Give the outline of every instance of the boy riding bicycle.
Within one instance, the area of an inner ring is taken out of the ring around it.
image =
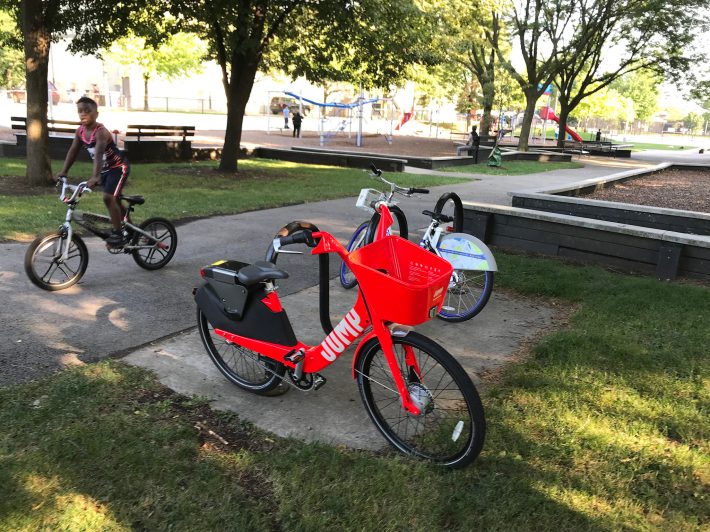
[[[88,188],[92,188],[99,183],[103,188],[104,194],[103,199],[108,211],[113,229],[110,236],[105,240],[109,245],[118,246],[124,243],[121,223],[122,215],[120,203],[118,199],[130,173],[130,166],[126,158],[116,145],[111,134],[104,125],[97,122],[98,112],[97,104],[92,98],[82,97],[77,102],[77,109],[81,125],[77,130],[72,144],[66,156],[63,168],[57,177],[66,176],[74,162],[82,145],[88,152],[94,162],[92,176],[87,182]]]

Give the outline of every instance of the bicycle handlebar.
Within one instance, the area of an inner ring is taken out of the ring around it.
[[[85,191],[92,192],[92,191],[87,185],[87,181],[83,181],[75,185],[69,184],[66,176],[59,176],[57,180],[57,184],[61,183],[62,186],[59,197],[60,201],[68,203],[75,201],[77,197],[80,197]],[[72,195],[67,199],[66,194],[66,190],[73,191]]]
[[[375,166],[372,162],[370,166],[372,172],[371,176],[377,178],[381,181],[389,186],[392,193],[398,193],[406,197],[410,197],[411,195],[416,193],[427,194],[430,192],[428,189],[420,188],[406,188],[398,186],[396,183],[389,181],[382,176],[382,171]]]

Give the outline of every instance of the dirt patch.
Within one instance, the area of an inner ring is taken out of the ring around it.
[[[58,194],[57,190],[53,185],[53,183],[49,183],[45,186],[33,186],[28,183],[25,176],[14,176],[0,176],[0,195],[9,196],[47,195],[54,194]]]
[[[710,213],[710,171],[698,170],[670,169],[661,172],[628,180],[584,196],[585,198],[615,202],[619,202],[698,212]]]

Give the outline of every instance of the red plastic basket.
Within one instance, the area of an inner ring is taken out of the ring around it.
[[[434,317],[443,303],[453,269],[450,263],[434,254],[425,250],[414,244],[397,236],[389,236],[358,249],[349,255],[350,267],[355,275],[364,294],[368,305],[375,315],[385,321],[394,322],[406,325],[417,325]]]

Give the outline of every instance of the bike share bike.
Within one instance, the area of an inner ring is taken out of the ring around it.
[[[462,232],[463,224],[463,208],[461,200],[455,193],[449,192],[442,195],[437,202],[434,211],[424,210],[423,214],[430,217],[431,221],[420,241],[421,247],[449,261],[454,269],[447,291],[446,298],[438,313],[440,319],[451,322],[461,322],[476,316],[485,306],[491,296],[497,264],[489,248],[481,241],[471,235]],[[427,189],[403,188],[383,178],[381,170],[371,165],[372,175],[390,187],[390,191],[386,193],[373,189],[362,189],[356,203],[358,207],[372,214],[371,219],[361,224],[352,235],[346,249],[352,251],[374,241],[381,215],[372,207],[378,202],[384,201],[391,207],[394,192],[409,198],[415,193],[429,193]],[[341,285],[345,288],[352,288],[357,282],[347,265],[343,262],[340,272]],[[407,228],[406,218],[400,209],[402,219],[398,224]],[[406,239],[406,230],[399,235]]]
[[[74,232],[71,222],[75,222],[97,236],[105,240],[109,237],[111,228],[110,217],[76,210],[83,193],[91,191],[84,181],[76,185],[68,184],[66,177],[61,176],[58,181],[57,186],[61,185],[60,200],[68,206],[65,221],[58,230],[38,237],[33,241],[26,252],[24,264],[27,275],[34,284],[45,290],[56,291],[70,287],[79,281],[87,269],[89,257],[88,250],[82,238]],[[110,254],[131,254],[135,262],[141,267],[148,270],[156,270],[165,266],[173,257],[177,244],[177,233],[172,223],[166,219],[157,217],[149,218],[137,226],[131,222],[130,215],[135,209],[135,205],[142,205],[145,201],[142,196],[120,196],[119,197],[123,214],[122,223],[125,243],[115,246],[106,244]]]
[[[234,260],[220,260],[200,271],[205,283],[194,290],[200,336],[209,356],[223,375],[234,384],[255,394],[270,395],[283,381],[302,391],[315,391],[326,383],[319,371],[332,363],[352,344],[362,337],[355,350],[352,373],[369,416],[386,440],[401,452],[448,467],[463,467],[474,460],[482,448],[485,436],[485,422],[483,408],[475,387],[462,367],[443,347],[411,329],[435,316],[443,300],[452,269],[448,262],[395,235],[385,235],[393,219],[385,202],[375,206],[382,217],[377,241],[349,253],[332,235],[308,223],[294,222],[283,228],[274,239],[266,258],[272,259],[249,264]],[[283,247],[298,243],[313,247],[312,254],[319,255],[320,319],[326,337],[320,344],[311,346],[298,341],[276,291],[275,281],[290,276],[274,264],[279,253],[288,253]],[[353,272],[359,283],[358,295],[354,306],[334,328],[329,313],[329,253],[337,253]]]

